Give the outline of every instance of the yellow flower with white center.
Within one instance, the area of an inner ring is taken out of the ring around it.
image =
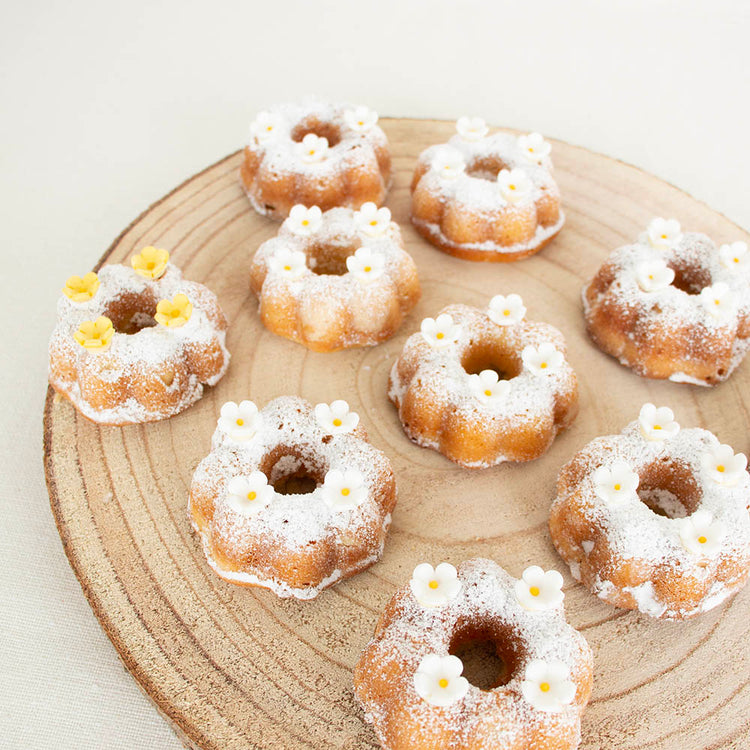
[[[432,169],[436,171],[441,178],[453,179],[464,173],[466,168],[466,164],[461,152],[449,146],[438,151],[432,160],[431,165]]]
[[[498,373],[490,369],[486,369],[477,374],[473,374],[469,376],[469,392],[482,403],[489,404],[502,402],[507,397],[510,390],[510,383],[506,380],[500,380]]]
[[[165,272],[170,256],[167,250],[162,249],[151,246],[147,246],[131,258],[131,265],[135,272],[148,279],[159,279]]]
[[[291,279],[297,279],[304,275],[307,271],[306,256],[304,252],[297,250],[293,250],[287,247],[279,247],[276,251],[268,260],[268,264],[272,273]]]
[[[673,281],[675,277],[675,271],[668,266],[664,260],[660,259],[641,263],[636,269],[636,281],[641,290],[645,292],[655,292],[667,288]]]
[[[726,527],[724,523],[714,518],[712,512],[705,510],[698,510],[691,515],[678,520],[680,525],[679,530],[680,538],[683,545],[688,551],[696,555],[705,556],[712,556],[719,552],[726,533]]]
[[[668,249],[677,245],[682,237],[680,223],[675,219],[654,218],[650,223],[646,231],[646,239],[651,246],[656,249]]]
[[[327,138],[319,136],[313,133],[308,133],[303,137],[302,141],[295,144],[295,148],[298,155],[302,161],[309,164],[321,162],[326,158],[329,148],[329,144]]]
[[[512,204],[516,204],[526,199],[531,193],[533,188],[533,184],[527,175],[522,169],[516,168],[511,170],[503,169],[497,174],[497,183],[501,196],[508,202]]]
[[[563,353],[556,349],[554,345],[550,342],[544,342],[537,347],[530,345],[525,346],[522,352],[521,356],[524,367],[535,375],[548,375],[557,371],[562,365],[564,361]]]
[[[432,653],[423,657],[414,675],[414,687],[417,694],[423,699],[432,705],[444,707],[449,706],[462,699],[468,691],[469,687],[468,680],[462,676],[463,664],[459,658],[453,655],[442,656]]]
[[[283,225],[294,234],[300,236],[309,236],[316,233],[322,227],[322,210],[317,206],[307,207],[301,204],[294,205]]]
[[[521,685],[522,694],[528,703],[538,710],[545,712],[556,713],[561,711],[575,699],[576,687],[571,680],[569,667],[563,661],[547,661],[536,659],[530,662],[526,668],[524,679]]]
[[[255,138],[260,143],[271,140],[277,136],[282,126],[282,120],[280,116],[274,113],[265,111],[259,113],[250,125],[250,134],[251,138]]]
[[[218,421],[218,427],[223,433],[234,441],[241,442],[252,440],[257,434],[262,424],[262,417],[255,403],[249,400],[243,400],[238,404],[231,401],[224,404],[221,409]]]
[[[369,247],[359,247],[352,256],[347,257],[346,264],[348,272],[359,281],[364,283],[368,283],[375,280],[383,275],[385,267],[385,258],[382,253],[374,251]]]
[[[85,321],[81,323],[77,331],[73,334],[76,341],[82,346],[88,350],[93,351],[102,351],[109,347],[115,331],[112,321],[107,316],[101,316],[94,321]]]
[[[154,318],[158,324],[162,325],[168,328],[176,328],[184,326],[189,320],[193,311],[193,305],[185,294],[179,293],[174,296],[172,300],[164,299],[158,302]]]
[[[479,141],[488,134],[489,129],[484,119],[480,117],[473,117],[463,116],[458,118],[456,125],[456,130],[463,140],[471,142]]]
[[[713,482],[725,487],[735,486],[741,478],[746,477],[747,457],[742,453],[735,454],[731,446],[722,444],[713,447],[702,456],[702,466]]]
[[[449,563],[443,562],[434,567],[428,563],[421,563],[415,567],[410,582],[411,591],[421,606],[430,608],[443,606],[456,598],[460,591],[462,586],[455,567]]]
[[[699,298],[701,304],[704,310],[712,317],[718,321],[725,322],[732,318],[735,314],[737,309],[736,298],[734,294],[726,283],[719,282],[713,285],[703,288],[700,293]]]
[[[367,497],[367,488],[364,483],[364,478],[360,471],[353,469],[342,471],[334,469],[327,471],[321,490],[321,498],[331,510],[338,511],[352,510],[359,506]]]
[[[654,441],[662,441],[672,437],[678,433],[680,428],[679,424],[675,421],[673,411],[667,407],[657,407],[651,403],[646,403],[641,408],[638,419],[641,433],[646,439]]]
[[[545,140],[541,134],[536,132],[526,135],[520,135],[517,141],[517,145],[525,159],[533,163],[540,164],[548,157],[551,151],[551,144]]]
[[[391,211],[386,207],[378,208],[374,202],[366,202],[361,207],[354,215],[354,222],[357,230],[369,236],[374,237],[381,236],[389,229],[391,222]]]
[[[368,131],[378,123],[378,116],[377,112],[365,106],[358,106],[354,108],[345,110],[344,115],[344,120],[347,126],[357,132],[363,133]]]
[[[604,501],[607,506],[614,507],[637,496],[636,492],[639,484],[639,476],[625,461],[614,461],[611,465],[597,467],[592,476],[595,494]]]
[[[564,594],[562,590],[563,582],[563,576],[556,570],[544,571],[541,567],[534,565],[526,568],[523,572],[521,578],[515,583],[514,590],[517,599],[524,608],[531,611],[541,611],[556,608],[563,602]]]
[[[265,474],[256,470],[248,476],[234,476],[227,485],[227,502],[234,511],[244,516],[249,517],[256,514],[271,503],[275,494],[273,486],[269,485]]]
[[[331,404],[321,403],[317,404],[314,408],[314,413],[316,420],[321,428],[332,435],[350,433],[356,428],[359,422],[359,415],[355,412],[350,410],[348,403],[344,400],[335,400]]]
[[[730,244],[723,244],[719,249],[720,262],[725,267],[731,270],[745,270],[750,268],[750,255],[747,244],[743,241],[737,241]]]
[[[94,272],[89,272],[82,277],[75,275],[69,277],[63,289],[64,294],[72,301],[78,303],[88,302],[94,297],[100,286],[98,275]]]
[[[461,327],[453,321],[452,315],[446,313],[442,313],[435,319],[428,317],[423,320],[420,327],[421,333],[426,342],[434,348],[441,348],[449,346],[457,341],[461,331]]]
[[[490,301],[488,315],[492,321],[501,326],[513,325],[522,321],[526,312],[526,308],[521,297],[517,294],[512,293],[506,296],[502,295],[494,295]]]

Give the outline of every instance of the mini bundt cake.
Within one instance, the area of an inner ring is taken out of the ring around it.
[[[183,279],[180,271],[170,260],[167,250],[147,247],[131,258],[131,268],[124,265],[105,265],[99,271],[69,278],[57,306],[57,323],[49,343],[49,382],[58,393],[68,398],[79,412],[92,421],[103,424],[121,425],[165,419],[179,413],[201,398],[204,385],[215,385],[224,374],[230,360],[225,344],[227,322],[214,294],[201,284]]]
[[[558,188],[552,176],[551,147],[538,133],[518,136],[506,133],[487,135],[488,129],[482,118],[459,118],[456,133],[448,143],[430,147],[421,154],[412,181],[412,221],[417,231],[430,242],[451,255],[474,261],[515,261],[538,252],[561,230],[564,220]]]
[[[676,220],[655,219],[637,242],[614,251],[583,290],[584,313],[589,334],[598,347],[644,377],[710,386],[726,380],[750,349],[750,254],[744,241],[722,246],[718,250],[706,235],[695,233],[682,233]]]
[[[636,609],[655,618],[684,619],[712,609],[743,586],[750,571],[750,477],[745,469],[747,461],[705,429],[680,429],[670,408],[645,404],[637,420],[627,426],[620,435],[597,438],[572,458],[559,473],[557,497],[551,509],[550,528],[553,542],[575,577],[602,599],[618,607]]]
[[[427,318],[422,322],[421,331],[410,336],[390,373],[389,397],[396,406],[405,432],[409,438],[421,446],[435,449],[451,460],[469,468],[483,468],[507,461],[526,461],[537,458],[549,448],[558,431],[570,425],[578,411],[577,379],[565,356],[566,350],[562,334],[551,325],[523,320],[526,310],[519,295],[493,296],[487,312],[459,304],[447,306],[435,319]]]
[[[457,748],[464,750],[521,750],[525,748],[571,750],[580,744],[580,718],[591,694],[593,657],[585,638],[565,621],[561,574],[531,566],[518,581],[490,559],[475,559],[462,563],[457,570],[445,562],[434,568],[424,563],[416,567],[410,584],[401,588],[388,604],[354,671],[355,693],[383,748],[390,750],[411,750]],[[462,675],[465,666],[458,655],[481,643],[493,649],[503,666],[493,674],[477,675],[477,686]]]
[[[240,173],[242,185],[253,207],[261,214],[277,219],[284,219],[295,204],[316,205],[325,210],[338,206],[358,208],[367,202],[383,203],[391,182],[391,160],[387,136],[377,124],[378,114],[364,106],[353,107],[311,100],[298,104],[287,104],[259,113],[251,125]]]
[[[391,466],[385,455],[370,444],[357,416],[343,400],[313,407],[301,398],[287,396],[273,400],[261,411],[250,401],[224,403],[208,456],[197,467],[191,484],[189,509],[194,529],[199,533],[209,566],[224,580],[235,584],[268,588],[281,597],[314,598],[322,590],[371,566],[380,558],[396,499],[396,486]]]
[[[390,210],[367,203],[358,211],[346,208],[334,208],[324,213],[317,207],[295,206],[275,237],[262,244],[253,257],[250,277],[251,289],[259,297],[261,320],[270,331],[304,345],[313,350],[326,352],[350,347],[375,345],[392,336],[421,295],[415,262],[405,250],[398,225],[391,220]]]

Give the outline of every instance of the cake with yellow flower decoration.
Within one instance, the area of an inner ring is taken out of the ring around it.
[[[391,182],[391,157],[386,135],[377,124],[378,114],[366,107],[331,104],[312,99],[300,103],[280,105],[258,114],[252,123],[240,173],[241,183],[253,207],[260,213],[276,219],[284,219],[294,205],[317,206],[324,210],[339,206],[358,208],[368,201],[382,205]]]
[[[593,663],[592,652],[583,636],[565,621],[561,574],[530,565],[517,580],[492,560],[478,558],[462,563],[457,569],[448,563],[417,565],[409,583],[397,591],[381,615],[373,638],[363,651],[354,673],[354,691],[383,748],[390,750],[461,748],[465,750],[520,750],[524,748],[571,750],[579,746],[581,716],[591,694]],[[485,658],[470,660],[472,652]]]
[[[173,416],[188,407],[201,397],[205,385],[214,385],[225,373],[230,358],[225,343],[227,322],[214,294],[201,284],[183,279],[180,271],[170,260],[167,250],[147,247],[131,258],[131,265],[105,265],[98,271],[68,278],[57,308],[57,323],[49,343],[49,382],[56,391],[70,400],[78,411],[91,420],[103,424],[120,425],[153,421]]]
[[[429,147],[420,155],[412,180],[412,223],[424,238],[449,254],[469,260],[502,262],[518,260],[537,252],[553,239],[563,226],[564,215],[561,209],[559,188],[553,178],[553,167],[550,157],[551,145],[538,133],[518,136],[500,132],[491,134],[483,119],[462,117],[456,122],[457,133],[447,143]]]

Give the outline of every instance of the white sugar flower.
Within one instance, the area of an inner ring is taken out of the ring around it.
[[[727,269],[747,269],[750,264],[750,255],[747,244],[743,241],[737,241],[730,244],[723,244],[719,249],[720,261]]]
[[[536,375],[544,375],[552,373],[559,369],[564,361],[564,356],[551,342],[544,342],[537,347],[530,345],[525,346],[522,352],[522,359],[524,367]]]
[[[636,269],[636,279],[639,287],[646,292],[655,292],[666,288],[673,282],[675,275],[674,270],[667,266],[664,260],[660,259],[641,263]]]
[[[456,342],[460,334],[461,330],[460,326],[454,322],[450,314],[442,313],[435,319],[429,317],[424,319],[421,324],[420,328],[422,335],[429,345],[436,348],[446,347]]]
[[[367,132],[378,123],[378,116],[377,112],[365,106],[358,106],[353,109],[347,109],[344,113],[344,119],[348,127],[358,132]]]
[[[712,449],[703,455],[702,460],[703,467],[713,481],[722,486],[728,487],[736,485],[743,476],[747,465],[747,457],[742,453],[735,454],[731,446],[724,444],[710,448]]]
[[[675,421],[673,411],[667,407],[657,407],[651,403],[646,403],[641,408],[638,419],[641,432],[645,438],[649,440],[660,441],[670,438],[677,434],[680,428],[679,424]]]
[[[267,141],[277,136],[279,130],[282,124],[282,119],[279,115],[265,111],[259,113],[250,125],[250,134],[259,142]]]
[[[322,210],[317,206],[312,206],[308,208],[301,204],[293,206],[285,223],[286,227],[292,231],[295,235],[302,236],[309,236],[317,232],[322,225]]]
[[[501,401],[506,398],[510,390],[510,383],[506,380],[500,380],[497,372],[493,370],[490,369],[481,371],[479,374],[473,374],[469,376],[469,390],[481,403],[496,403]]]
[[[350,410],[348,403],[344,400],[335,400],[331,404],[321,403],[317,404],[314,408],[314,414],[317,421],[322,429],[331,434],[343,434],[352,432],[357,426],[359,422],[359,415],[355,412]]]
[[[462,153],[456,149],[450,148],[440,150],[431,161],[431,167],[438,172],[441,177],[446,178],[453,178],[457,177],[465,171],[466,165]]]
[[[528,197],[533,189],[533,185],[531,181],[524,171],[518,168],[511,169],[513,170],[503,169],[497,174],[497,182],[500,193],[504,199],[510,203],[514,204],[518,203]]]
[[[736,311],[736,301],[735,296],[726,283],[719,282],[711,286],[706,287],[702,289],[699,296],[701,305],[712,317],[718,320],[726,320],[734,315]]]
[[[315,163],[320,162],[326,158],[329,147],[327,138],[319,136],[313,133],[307,133],[303,138],[301,142],[297,142],[295,145],[296,152],[303,162],[308,163]]]
[[[592,477],[595,491],[598,497],[602,499],[608,506],[616,506],[636,495],[636,491],[639,484],[639,476],[625,461],[616,461],[608,466],[600,466],[594,472]]]
[[[499,325],[510,325],[518,323],[522,321],[526,312],[526,308],[521,297],[517,294],[512,293],[506,296],[502,295],[494,295],[490,301],[488,315],[492,321]]]
[[[468,679],[460,675],[463,671],[463,665],[460,659],[453,655],[440,656],[436,654],[429,654],[423,657],[414,676],[414,686],[418,695],[430,704],[437,706],[449,706],[463,698],[469,689]]]
[[[346,262],[347,270],[359,281],[366,283],[373,281],[383,275],[385,267],[385,256],[380,252],[374,251],[369,247],[359,247],[352,256],[347,257]]]
[[[307,270],[305,253],[285,247],[280,247],[268,260],[268,264],[272,272],[283,276],[292,279],[300,278]]]
[[[327,506],[333,510],[350,510],[359,506],[367,498],[367,488],[364,483],[364,476],[357,469],[348,469],[343,472],[339,470],[334,469],[327,472],[321,490],[322,497]]]
[[[524,698],[536,709],[546,712],[559,712],[574,700],[576,691],[575,684],[569,679],[570,671],[565,662],[557,661],[546,661],[535,659],[528,664],[521,687]]]
[[[680,223],[675,219],[654,218],[650,223],[646,231],[646,236],[648,241],[651,246],[657,249],[668,249],[673,247],[679,242],[682,237]]]
[[[726,532],[725,524],[719,520],[714,520],[712,513],[706,510],[698,510],[690,516],[678,520],[680,524],[679,529],[680,538],[684,547],[693,554],[711,556],[719,551]]]
[[[357,230],[362,232],[369,236],[375,237],[383,235],[387,231],[390,226],[391,220],[391,211],[386,207],[378,208],[374,202],[366,202],[361,207],[354,215],[354,222]]]
[[[482,117],[474,117],[462,116],[457,120],[456,129],[461,138],[467,141],[476,141],[480,140],[487,135],[489,129]]]
[[[269,485],[265,474],[256,470],[246,477],[242,476],[236,476],[231,479],[228,484],[227,502],[237,513],[250,517],[269,505],[275,494],[273,486]]]
[[[545,140],[541,134],[534,132],[534,133],[518,136],[517,144],[522,153],[525,158],[534,163],[541,164],[551,151],[551,144]]]
[[[535,565],[527,567],[523,572],[522,577],[515,584],[514,588],[517,599],[524,608],[531,611],[541,611],[555,608],[561,604],[564,598],[564,594],[562,590],[563,576],[556,570],[544,571],[541,567]]]
[[[460,591],[462,585],[458,577],[456,568],[449,563],[443,562],[434,567],[428,563],[421,563],[415,567],[410,583],[411,591],[419,603],[425,607],[438,607],[446,604],[454,599]]]
[[[247,400],[243,400],[238,404],[231,401],[225,403],[221,408],[218,426],[223,432],[233,440],[239,442],[252,440],[262,425],[262,417],[254,402]]]

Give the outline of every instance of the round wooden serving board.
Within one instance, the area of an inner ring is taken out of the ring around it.
[[[247,280],[251,255],[279,226],[253,212],[238,182],[239,153],[230,156],[187,181],[140,216],[112,245],[102,262],[122,262],[146,244],[166,247],[187,278],[203,282],[216,292],[231,323],[228,338],[232,359],[227,376],[197,404],[173,419],[141,426],[98,427],[77,414],[69,403],[48,393],[44,416],[46,473],[52,507],[67,555],[96,614],[129,670],[190,747],[223,750],[239,748],[370,748],[378,745],[352,694],[352,670],[385,604],[419,561],[459,561],[479,555],[495,559],[517,577],[531,563],[564,570],[567,618],[587,637],[595,656],[594,692],[583,722],[583,747],[590,750],[744,748],[750,746],[750,587],[709,613],[688,622],[660,622],[606,605],[573,581],[549,540],[547,518],[559,468],[595,436],[619,432],[646,401],[672,406],[681,425],[707,427],[737,450],[748,451],[749,362],[715,390],[642,379],[595,348],[585,335],[579,290],[612,249],[633,240],[654,216],[677,217],[685,229],[703,231],[720,243],[749,237],[737,226],[686,194],[630,166],[564,143],[554,143],[553,156],[568,218],[562,233],[539,255],[510,265],[474,263],[451,258],[420,239],[409,224],[409,183],[417,155],[428,145],[446,141],[453,131],[452,122],[384,120],[394,156],[395,182],[387,202],[419,267],[423,298],[394,338],[378,347],[327,354],[313,353],[263,329]],[[314,403],[344,397],[361,416],[373,443],[391,457],[400,495],[381,563],[308,602],[281,600],[266,590],[239,588],[221,581],[209,568],[188,521],[186,503],[193,470],[207,452],[222,403],[249,397],[260,405],[281,394],[299,394]],[[465,470],[407,440],[385,391],[388,373],[406,338],[422,320],[453,301],[484,307],[494,293],[520,292],[532,319],[551,322],[563,330],[580,383],[580,416],[539,461],[478,471]]]

